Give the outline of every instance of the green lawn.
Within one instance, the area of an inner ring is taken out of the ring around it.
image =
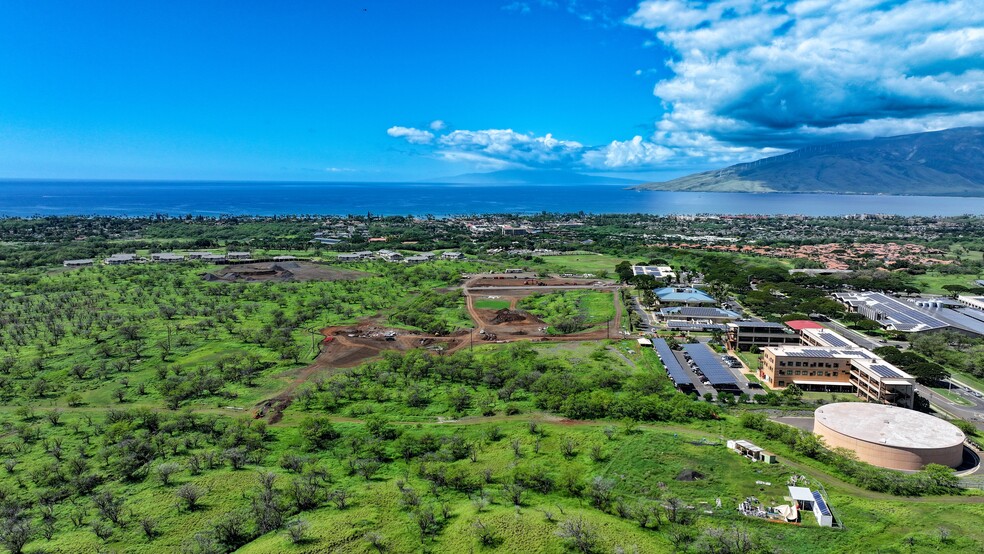
[[[474,301],[474,305],[476,309],[496,310],[496,311],[509,308],[511,302],[504,300],[483,298]]]
[[[601,270],[613,275],[617,264],[627,259],[618,257],[600,254],[586,254],[566,255],[544,257],[543,268],[552,273],[591,273],[597,275]]]
[[[556,334],[567,334],[592,328],[610,321],[614,316],[614,304],[612,293],[587,290],[573,290],[531,295],[521,300],[517,305],[544,320],[549,325],[548,332]]]
[[[761,354],[754,354],[747,352],[737,352],[737,356],[741,359],[752,372],[756,372],[760,367],[760,362]]]
[[[974,287],[974,281],[982,277],[978,274],[944,274],[929,272],[923,275],[914,276],[914,281],[921,291],[925,293],[946,295],[951,293],[943,288],[944,285],[961,285],[970,288]]]

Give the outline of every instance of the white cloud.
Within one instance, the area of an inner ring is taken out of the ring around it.
[[[501,9],[505,11],[509,11],[524,14],[530,13],[530,7],[527,3],[523,2],[516,1],[509,4],[503,6]]]
[[[789,2],[770,0],[725,0],[714,2],[679,0],[646,0],[625,22],[651,31],[675,56],[665,62],[675,75],[656,84],[654,92],[668,108],[651,140],[690,155],[708,147],[708,159],[732,159],[816,141],[858,138],[974,124],[984,110],[984,10],[978,0],[911,0],[897,4],[870,0],[804,0]],[[743,145],[751,150],[734,152],[731,145]]]
[[[601,169],[622,169],[655,167],[674,157],[675,152],[669,148],[646,141],[640,136],[636,136],[632,139],[627,141],[613,141],[604,147],[587,152],[584,156],[584,161],[587,165]]]
[[[447,126],[443,120],[438,119],[433,121],[429,124],[429,128],[434,131],[439,131],[444,130]]]
[[[428,131],[419,129],[399,126],[394,126],[386,130],[390,137],[401,138],[412,144],[430,144],[434,138],[434,134]]]
[[[572,163],[585,147],[579,142],[555,139],[550,133],[543,136],[536,136],[531,133],[519,133],[509,129],[490,129],[476,131],[456,130],[440,137],[439,142],[446,150],[460,152],[469,152],[529,167],[545,167]]]

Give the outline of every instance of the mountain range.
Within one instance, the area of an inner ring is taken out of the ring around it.
[[[683,177],[664,182],[648,183],[633,188],[645,190],[720,192],[761,192],[965,196],[984,196],[984,127],[965,127],[940,131],[862,140],[838,142],[804,148],[785,154]]]

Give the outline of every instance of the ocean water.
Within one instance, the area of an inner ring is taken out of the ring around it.
[[[545,211],[571,213],[730,214],[846,215],[851,214],[942,215],[984,214],[984,198],[838,195],[826,194],[767,194],[636,191],[626,189],[624,185],[475,185],[396,183],[205,182],[45,181],[7,181],[0,181],[0,216],[93,215],[138,216],[157,214],[180,215],[281,215],[290,214],[361,215],[429,215],[438,216],[502,213],[531,214]]]

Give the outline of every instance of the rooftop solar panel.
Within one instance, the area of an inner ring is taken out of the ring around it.
[[[879,376],[883,377],[900,378],[905,377],[892,368],[884,365],[878,364],[874,364],[870,366],[872,370],[876,372]]]
[[[716,354],[704,344],[688,344],[683,346],[684,351],[688,354],[699,370],[708,380],[712,386],[725,385],[737,385],[735,378],[729,370],[725,367]]]
[[[671,379],[678,386],[691,385],[692,381],[688,372],[681,365],[665,340],[661,338],[654,338],[652,341],[655,349]]]
[[[836,347],[849,347],[853,346],[853,345],[843,340],[837,335],[833,333],[820,333],[822,339],[830,345]]]
[[[833,356],[831,352],[827,350],[819,349],[803,349],[802,353],[806,356],[821,358],[832,358]]]
[[[815,501],[815,505],[820,512],[824,516],[831,516],[831,513],[826,503],[818,491],[812,491],[813,496]]]

